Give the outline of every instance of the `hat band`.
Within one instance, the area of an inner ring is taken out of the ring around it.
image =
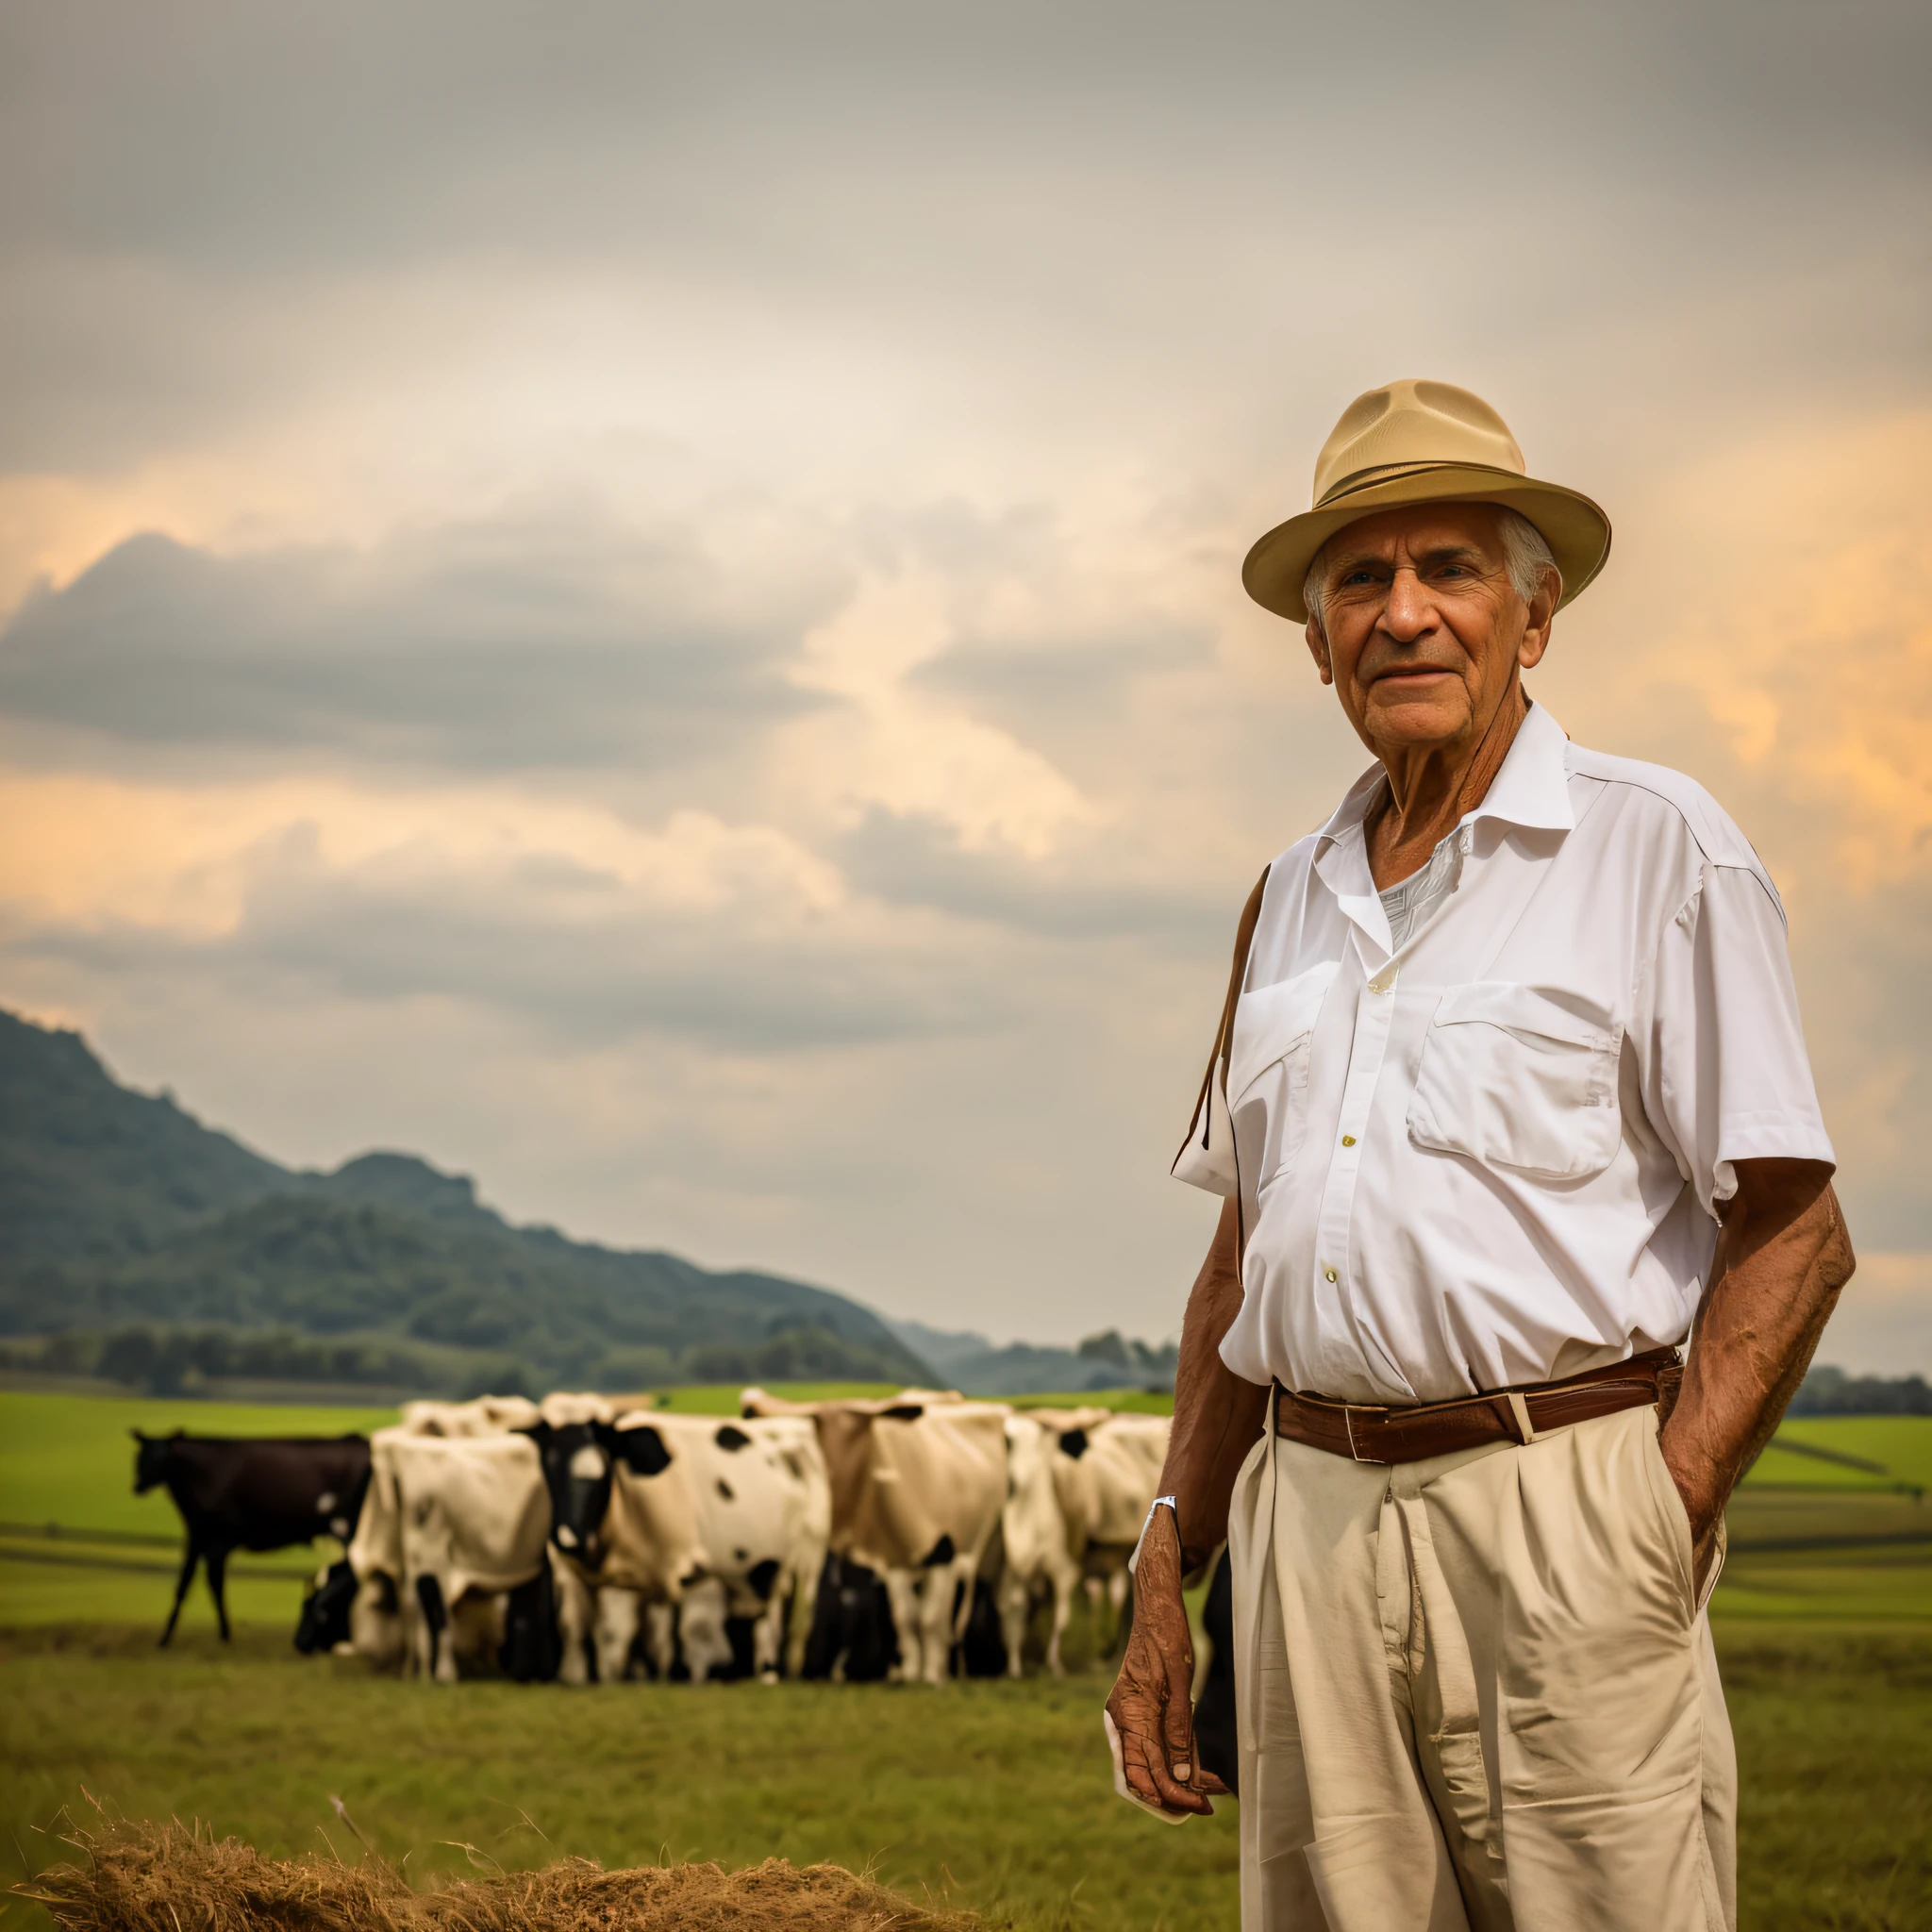
[[[1462,459],[1431,459],[1414,462],[1379,465],[1352,473],[1330,487],[1312,507],[1317,510],[1328,508],[1340,500],[1385,483],[1441,471],[1484,471],[1521,484],[1528,480],[1522,473],[1498,466]]]

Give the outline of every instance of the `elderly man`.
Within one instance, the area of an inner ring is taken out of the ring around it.
[[[1314,508],[1262,537],[1243,569],[1249,593],[1305,630],[1317,671],[1376,760],[1323,826],[1272,862],[1241,916],[1233,975],[1177,1175],[1226,1198],[1185,1320],[1172,1452],[1138,1557],[1135,1627],[1107,1716],[1122,1795],[1181,1820],[1225,1788],[1195,1759],[1182,1581],[1226,1537],[1234,1579],[1243,1927],[1427,1932],[1679,1932],[1734,1925],[1735,1760],[1704,1608],[1722,1559],[1725,1498],[1775,1425],[1853,1264],[1798,1017],[1777,891],[1747,841],[1698,784],[1673,772],[1582,749],[1524,691],[1561,608],[1601,570],[1610,528],[1589,498],[1530,477],[1505,423],[1478,397],[1442,383],[1397,382],[1355,402],[1320,455]]]

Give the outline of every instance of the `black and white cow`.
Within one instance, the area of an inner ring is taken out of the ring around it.
[[[369,1441],[354,1433],[338,1438],[236,1439],[175,1435],[153,1439],[135,1429],[136,1449],[135,1493],[166,1487],[184,1523],[187,1543],[173,1606],[159,1643],[169,1643],[198,1565],[205,1563],[223,1641],[231,1637],[225,1596],[225,1562],[236,1548],[258,1553],[304,1543],[327,1534],[346,1543],[353,1535],[371,1474]]]
[[[706,1559],[688,1488],[658,1427],[645,1421],[619,1433],[605,1405],[591,1397],[552,1397],[541,1421],[521,1430],[537,1447],[550,1505],[553,1575],[559,1626],[558,1674],[568,1683],[614,1680],[625,1674],[643,1611],[675,1609],[687,1587],[705,1574]]]

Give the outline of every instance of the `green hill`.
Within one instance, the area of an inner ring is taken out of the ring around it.
[[[0,1010],[0,1270],[21,1263],[136,1252],[210,1214],[255,1199],[294,1178],[226,1136],[202,1126],[166,1096],[149,1097],[121,1088],[109,1078],[77,1034],[42,1030]]]
[[[425,1388],[571,1381],[612,1387],[664,1380],[817,1376],[927,1380],[931,1371],[876,1315],[835,1292],[757,1272],[708,1272],[668,1253],[619,1251],[571,1241],[549,1228],[516,1228],[476,1200],[474,1184],[407,1155],[369,1154],[328,1174],[289,1171],[201,1125],[171,1100],[134,1094],[113,1081],[76,1034],[46,1031],[0,1011],[0,1336],[24,1339],[0,1349],[0,1367],[101,1374],[158,1388],[224,1377],[419,1384]]]

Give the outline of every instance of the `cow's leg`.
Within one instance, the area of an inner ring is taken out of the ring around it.
[[[191,1587],[201,1555],[197,1542],[191,1532],[187,1544],[172,1607],[159,1641],[159,1647],[166,1647],[171,1641],[183,1604]]]
[[[894,1682],[916,1682],[921,1680],[924,1643],[923,1627],[924,1606],[919,1588],[922,1573],[893,1567],[883,1574],[901,1658],[890,1674]]]
[[[957,1562],[933,1567],[927,1571],[922,1591],[921,1623],[922,1667],[919,1680],[935,1687],[945,1682],[952,1646],[958,1640],[956,1606],[962,1585],[969,1600],[965,1607],[970,1611],[973,1565]]]
[[[1103,1655],[1110,1657],[1120,1648],[1124,1629],[1124,1612],[1132,1579],[1124,1567],[1111,1572],[1107,1578],[1106,1591],[1109,1612],[1109,1624],[1107,1648]]]
[[[428,1680],[453,1682],[457,1677],[452,1645],[441,1641],[449,1618],[438,1577],[428,1572],[416,1576],[413,1592],[416,1614],[413,1620],[414,1654],[417,1674]]]
[[[1024,1674],[1022,1653],[1031,1605],[1030,1580],[1009,1563],[1003,1571],[995,1590],[1004,1641],[1008,1657],[1008,1675],[1017,1679]]]
[[[641,1623],[641,1600],[636,1591],[606,1587],[596,1592],[594,1615],[594,1636],[600,1682],[618,1683],[629,1675],[632,1649]]]
[[[557,1594],[557,1610],[562,1651],[558,1671],[558,1680],[571,1686],[585,1686],[591,1681],[588,1646],[592,1637],[595,1609],[591,1590],[572,1565],[559,1561],[552,1561],[552,1574]]]
[[[1062,1637],[1070,1619],[1072,1601],[1078,1576],[1070,1571],[1056,1570],[1049,1574],[1052,1598],[1052,1622],[1047,1652],[1047,1663],[1050,1674],[1057,1678],[1066,1675],[1061,1655]]]
[[[228,1553],[225,1548],[214,1547],[208,1550],[205,1560],[208,1579],[216,1610],[221,1641],[225,1643],[231,1641],[231,1631],[225,1600],[225,1564]]]
[[[668,1681],[676,1659],[676,1609],[671,1604],[651,1604],[646,1611],[647,1649],[660,1681]]]
[[[807,1554],[795,1563],[790,1630],[785,1665],[786,1674],[795,1679],[803,1676],[806,1653],[817,1611],[817,1604],[825,1554],[823,1544],[809,1546]]]
[[[788,1617],[791,1602],[791,1578],[782,1573],[774,1581],[764,1607],[755,1622],[753,1631],[753,1663],[755,1674],[764,1681],[777,1682]]]
[[[718,1579],[708,1578],[686,1591],[678,1616],[679,1639],[692,1683],[709,1683],[714,1669],[728,1668],[734,1656],[726,1628],[728,1607],[724,1586]]]
[[[355,1651],[369,1657],[377,1668],[400,1667],[406,1662],[404,1619],[396,1612],[394,1589],[386,1575],[372,1576],[359,1586],[350,1610],[350,1644]]]
[[[1088,1600],[1088,1618],[1092,1650],[1096,1658],[1107,1657],[1110,1648],[1102,1615],[1102,1606],[1105,1594],[1105,1580],[1098,1575],[1089,1574],[1082,1578],[1084,1591]]]

